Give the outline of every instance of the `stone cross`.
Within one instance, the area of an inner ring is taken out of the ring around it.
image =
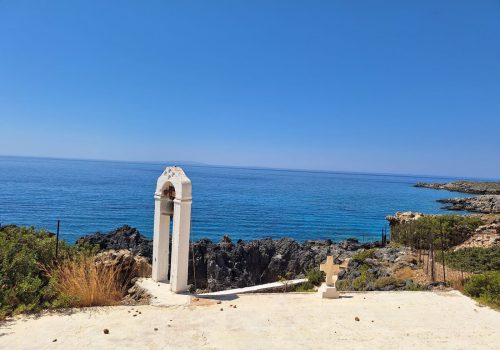
[[[326,281],[325,281],[327,286],[335,286],[336,279],[338,274],[341,270],[346,268],[346,264],[339,265],[335,264],[334,265],[334,261],[333,256],[327,256],[327,259],[325,264],[320,264],[320,271],[324,271],[326,275]]]

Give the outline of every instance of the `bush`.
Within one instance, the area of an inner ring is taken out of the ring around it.
[[[59,297],[63,299],[68,306],[81,307],[111,305],[118,303],[123,295],[123,290],[119,276],[121,271],[119,265],[106,266],[96,263],[95,257],[84,255],[66,259],[63,262],[55,266],[52,270],[48,271],[48,275],[54,279],[53,287],[59,293]]]
[[[316,292],[316,290],[311,282],[307,281],[295,288],[294,292]]]
[[[320,286],[325,280],[325,274],[324,272],[317,269],[312,269],[307,272],[306,277],[310,283],[314,286]]]
[[[54,275],[47,274],[47,271],[55,269],[58,263],[55,254],[56,239],[54,235],[34,228],[20,227],[11,225],[0,227],[0,318],[24,312],[35,312],[45,309],[68,306],[69,297],[61,294],[57,289],[57,281]],[[59,241],[59,262],[68,259],[73,259],[78,256],[93,255],[98,249],[88,245],[79,247],[69,246],[63,241]]]
[[[486,272],[482,274],[474,275],[465,283],[464,288],[464,292],[468,295],[474,298],[483,303],[493,307],[500,310],[500,271],[492,271],[490,272]]]
[[[43,272],[42,265],[52,265],[55,261],[55,237],[44,231],[38,231],[33,228],[18,227],[13,225],[0,227],[0,318],[22,312],[38,311],[41,307],[50,308],[56,296],[55,292],[49,278]],[[67,254],[69,249],[62,241],[59,247],[61,254]]]
[[[352,256],[351,260],[355,262],[362,263],[368,258],[373,258],[376,251],[375,247],[371,249],[369,249],[363,250],[357,253]]]
[[[407,284],[406,283],[405,290],[408,291],[422,291],[426,289],[422,286],[414,282],[412,282]]]
[[[341,291],[345,291],[349,290],[350,287],[349,280],[337,280],[336,285],[337,289]]]
[[[356,278],[352,281],[352,289],[356,291],[360,291],[369,290],[371,289],[370,286],[376,279],[374,275],[370,272],[369,271],[369,266],[367,265],[362,265],[360,268],[360,276]]]
[[[425,216],[413,221],[408,222],[391,226],[391,240],[398,243],[415,248],[422,249],[428,249],[431,244],[437,247],[441,247],[448,249],[464,242],[472,235],[475,229],[484,224],[480,217],[453,215],[441,215],[439,216]]]
[[[401,284],[401,280],[396,279],[395,277],[389,276],[387,277],[382,277],[376,280],[374,284],[376,290],[380,290],[390,285],[396,285]]]
[[[452,252],[446,252],[445,259],[447,264],[454,269],[477,273],[489,271],[496,271],[500,270],[500,247],[492,247],[490,248],[465,248]]]

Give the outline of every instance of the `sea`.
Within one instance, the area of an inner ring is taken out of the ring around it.
[[[192,182],[193,198],[191,239],[208,238],[217,243],[226,234],[234,240],[290,237],[298,240],[327,239],[338,241],[353,237],[363,241],[378,240],[388,224],[385,217],[398,211],[416,211],[430,213],[447,213],[436,200],[442,198],[461,197],[467,195],[414,187],[417,182],[446,182],[458,179],[445,177],[272,169],[162,163],[35,158],[0,156],[0,225],[12,224],[32,226],[54,232],[60,219],[60,237],[71,243],[81,236],[99,231],[107,232],[125,224],[136,228],[147,237],[152,237],[154,210],[153,196],[157,179],[167,165],[181,165]]]

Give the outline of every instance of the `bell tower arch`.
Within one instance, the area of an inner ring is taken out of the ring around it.
[[[173,166],[167,167],[158,179],[154,198],[155,202],[154,217],[153,252],[152,271],[152,277],[154,281],[170,282],[170,288],[174,293],[187,291],[190,229],[191,221],[192,191],[191,181],[180,167]],[[173,220],[172,229],[172,244],[171,259],[169,249],[170,227],[170,220]],[[168,280],[169,272],[170,270],[170,280]]]

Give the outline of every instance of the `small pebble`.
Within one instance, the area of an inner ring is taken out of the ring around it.
[[[371,322],[374,322],[374,320],[371,320]]]
[[[158,331],[158,328],[154,328],[154,331]]]
[[[234,304],[233,308],[237,308],[236,304],[235,306]]]
[[[109,334],[109,330],[107,329],[105,329],[103,330],[104,334]]]
[[[57,339],[55,339],[51,342],[57,342]]]
[[[359,317],[356,316],[355,319],[355,321],[360,321]]]
[[[223,311],[223,308],[220,308],[220,311]]]
[[[168,325],[168,327],[171,327],[171,325]]]
[[[221,303],[220,299],[218,302],[217,300],[217,304],[221,304]]]
[[[135,317],[138,315],[136,314],[131,315],[134,317]]]

